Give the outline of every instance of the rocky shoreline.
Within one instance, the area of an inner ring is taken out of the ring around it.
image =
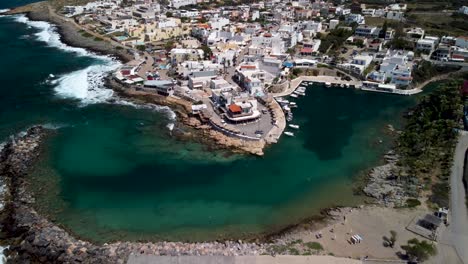
[[[125,49],[119,48],[116,44],[109,41],[100,40],[96,40],[92,37],[83,36],[82,32],[72,21],[58,15],[53,11],[51,6],[46,1],[42,1],[15,8],[5,13],[7,15],[12,15],[25,14],[31,21],[44,21],[52,24],[57,27],[57,31],[61,37],[61,41],[66,44],[72,46],[84,48],[98,54],[105,55],[118,58],[121,62],[129,62],[132,58],[132,54]]]

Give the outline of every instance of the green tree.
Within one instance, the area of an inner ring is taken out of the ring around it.
[[[396,242],[397,238],[397,232],[393,230],[391,230],[390,233],[390,237],[384,236],[383,238],[384,242],[384,246],[393,248]]]
[[[205,60],[210,59],[213,53],[210,47],[206,45],[202,45],[201,48],[203,50],[204,54],[204,58]]]
[[[169,11],[167,12],[166,13],[166,17],[173,17],[173,13]]]
[[[380,32],[379,33],[379,38],[385,38],[387,30],[388,30],[388,26],[387,21],[385,21]]]
[[[408,240],[408,245],[401,246],[402,249],[406,251],[406,254],[411,261],[425,261],[431,256],[435,255],[437,252],[435,247],[431,244],[424,240],[425,241],[419,241],[418,239],[414,238],[410,240]]]
[[[172,40],[170,40],[166,42],[164,46],[165,50],[168,52],[174,48],[175,42]]]

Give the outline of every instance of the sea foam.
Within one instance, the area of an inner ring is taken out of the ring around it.
[[[113,97],[113,90],[105,88],[104,79],[107,75],[120,67],[121,63],[110,57],[95,54],[82,48],[72,47],[62,42],[55,26],[47,22],[39,21],[31,21],[24,15],[14,15],[15,21],[23,23],[40,31],[33,36],[39,41],[44,42],[48,45],[68,52],[72,52],[79,56],[88,56],[96,59],[98,63],[81,70],[76,71],[53,78],[49,76],[49,78],[44,82],[55,86],[54,89],[57,95],[63,98],[79,99],[82,105],[97,103],[108,103],[109,99]],[[117,98],[114,103],[141,108],[150,109],[166,113],[169,119],[174,120],[177,115],[168,107],[153,105],[148,105],[142,106]]]
[[[118,68],[121,64],[116,60],[107,56],[103,56],[90,52],[85,49],[76,47],[72,47],[62,42],[55,26],[47,22],[39,21],[31,21],[24,15],[13,16],[16,22],[23,23],[40,31],[34,34],[36,40],[46,43],[49,46],[68,52],[74,53],[78,56],[85,56],[95,58],[97,63],[84,69],[65,74],[60,76],[56,79],[48,78],[47,83],[54,85],[54,89],[57,95],[63,98],[79,99],[83,105],[94,103],[100,103],[105,102],[113,96],[113,91],[104,87],[104,77]]]

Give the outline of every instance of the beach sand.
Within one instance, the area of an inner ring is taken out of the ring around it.
[[[372,259],[384,259],[395,260],[399,259],[397,253],[402,251],[400,246],[406,244],[408,240],[413,238],[424,239],[409,231],[405,228],[414,218],[424,215],[430,210],[422,206],[414,209],[400,209],[388,208],[377,206],[365,206],[361,208],[344,208],[331,212],[332,216],[328,223],[325,227],[314,230],[297,230],[285,235],[280,239],[286,241],[292,241],[300,239],[306,242],[318,242],[324,247],[323,254],[333,253],[335,256],[359,259],[363,258],[367,256]],[[397,240],[394,248],[386,247],[383,244],[383,236],[390,237],[390,230],[397,231]],[[351,244],[349,241],[352,235],[359,234],[364,240],[358,244]],[[318,233],[322,233],[322,238],[315,238]]]

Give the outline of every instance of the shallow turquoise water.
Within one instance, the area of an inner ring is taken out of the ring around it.
[[[321,208],[355,203],[361,199],[352,195],[352,180],[355,175],[378,162],[380,156],[390,143],[386,130],[386,124],[399,124],[402,111],[414,103],[414,98],[368,93],[347,89],[329,89],[319,86],[308,89],[306,97],[297,100],[299,107],[295,112],[295,122],[302,127],[293,138],[282,138],[279,143],[268,148],[264,157],[240,156],[228,155],[224,152],[210,150],[196,143],[179,141],[173,138],[166,126],[172,121],[166,111],[140,109],[130,106],[96,103],[90,94],[77,100],[77,94],[66,90],[83,79],[77,78],[70,82],[61,77],[80,76],[77,71],[109,63],[104,59],[71,53],[37,40],[39,30],[5,17],[0,19],[0,78],[2,95],[0,99],[0,140],[35,124],[47,124],[59,127],[47,142],[45,153],[32,178],[38,192],[39,207],[53,219],[83,237],[99,241],[114,239],[151,239],[155,238],[197,240],[244,236],[264,232],[290,224],[318,213]]]

